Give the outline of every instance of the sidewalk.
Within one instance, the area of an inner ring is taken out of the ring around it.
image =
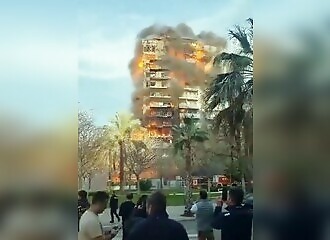
[[[167,213],[169,214],[169,218],[170,218],[177,221],[195,221],[195,217],[185,217],[181,216],[184,212],[185,207],[183,206],[168,206],[167,209]]]
[[[195,221],[195,218],[193,217],[184,217],[180,216],[184,211],[184,206],[168,206],[167,209],[167,213],[169,214],[169,218],[170,218],[174,220],[182,222],[183,221]],[[106,209],[103,213],[99,215],[99,218],[103,227],[105,231],[108,231],[115,226],[121,225],[121,223],[116,222],[112,224],[110,224],[111,217],[110,216],[110,209]],[[120,231],[114,239],[115,240],[121,240],[122,238],[122,231]],[[190,237],[194,237],[196,236],[192,236]]]

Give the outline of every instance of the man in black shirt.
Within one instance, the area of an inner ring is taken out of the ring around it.
[[[123,228],[123,240],[124,240],[127,238],[126,227],[125,225],[128,219],[132,216],[134,209],[135,205],[132,200],[133,199],[133,195],[134,194],[130,193],[126,195],[127,200],[126,201],[122,203],[119,210],[119,214],[122,218]]]
[[[251,240],[252,231],[252,227],[253,213],[251,207],[242,205],[243,200],[244,196],[244,192],[239,188],[233,188],[229,190],[229,191],[226,212],[222,212],[222,201],[219,201],[217,206],[215,210],[215,217],[211,226],[215,229],[221,230],[221,240]]]
[[[189,240],[188,235],[185,229],[182,224],[171,219],[170,220],[166,210],[166,196],[159,192],[155,192],[148,198],[147,202],[147,206],[148,218],[144,219],[135,225],[129,234],[128,240]]]
[[[114,223],[114,215],[115,215],[118,221],[119,222],[120,222],[120,218],[117,212],[118,208],[118,198],[114,191],[113,194],[111,196],[110,201],[110,205],[109,203],[110,207],[111,221],[110,223]]]

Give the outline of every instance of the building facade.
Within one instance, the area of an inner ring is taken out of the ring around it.
[[[170,47],[172,42],[179,40],[166,37],[153,37],[151,38],[142,40],[142,55],[139,67],[143,69],[144,78],[143,81],[143,86],[147,94],[143,97],[142,120],[142,125],[147,128],[150,136],[168,142],[172,142],[172,127],[181,123],[184,117],[196,118],[200,118],[202,105],[201,92],[200,87],[189,84],[189,81],[185,81],[184,77],[163,64],[159,64],[160,61],[169,56],[179,60],[194,64],[196,68],[204,69],[207,63],[204,59],[204,56],[212,51],[215,53],[216,49],[210,46],[206,46],[196,40],[185,38],[180,39],[180,50],[174,50]]]

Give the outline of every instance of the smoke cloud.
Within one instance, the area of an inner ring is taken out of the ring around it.
[[[134,56],[131,60],[129,64],[130,73],[134,83],[135,89],[132,95],[132,110],[137,118],[142,118],[142,113],[143,103],[147,100],[148,92],[143,87],[143,81],[144,77],[142,57],[143,53],[142,44],[142,40],[155,37],[167,37],[168,41],[166,43],[167,51],[165,56],[155,62],[156,65],[169,69],[171,77],[167,91],[172,97],[172,103],[176,104],[175,100],[182,95],[186,86],[205,88],[213,77],[213,72],[210,68],[214,59],[214,55],[224,50],[226,46],[226,40],[212,32],[202,32],[196,35],[190,26],[180,22],[176,27],[164,26],[155,24],[145,28],[138,33]],[[203,45],[199,48],[187,43],[187,39],[195,40]],[[205,44],[216,48],[216,52],[209,51],[202,48]],[[185,59],[188,54],[196,62],[189,62]]]

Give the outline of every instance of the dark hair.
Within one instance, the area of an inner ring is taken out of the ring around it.
[[[147,201],[148,205],[151,205],[154,212],[162,212],[166,211],[166,196],[162,193],[158,191],[150,195]]]
[[[136,205],[144,205],[145,207],[146,203],[148,196],[146,195],[142,195],[138,200]]]
[[[235,205],[241,205],[243,201],[244,197],[244,193],[242,189],[237,187],[233,188],[232,187],[229,191],[229,195],[232,200],[233,201]]]
[[[132,200],[133,198],[133,193],[128,193],[126,196],[126,197],[128,200]]]
[[[109,198],[109,197],[108,193],[107,193],[103,191],[99,191],[95,193],[92,198],[92,204],[101,203],[102,203],[106,202]]]
[[[208,195],[206,191],[205,190],[201,190],[199,194],[201,199],[207,199]]]
[[[78,192],[78,196],[82,199],[87,199],[87,195],[88,195],[86,191],[85,190],[81,190],[79,191]]]

